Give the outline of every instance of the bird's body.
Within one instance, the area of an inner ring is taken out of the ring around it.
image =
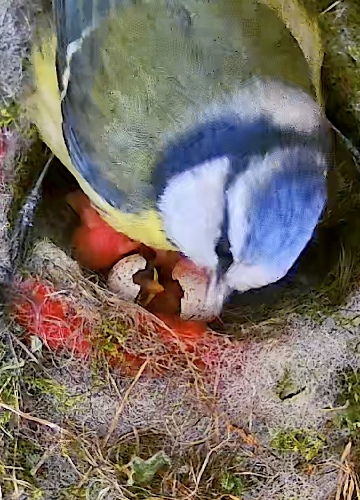
[[[230,286],[241,291],[277,280],[289,269],[309,239],[324,207],[326,195],[325,176],[328,165],[328,144],[327,129],[316,99],[317,92],[307,60],[298,43],[275,11],[254,0],[103,0],[53,0],[55,28],[34,51],[36,93],[28,100],[28,108],[45,141],[73,174],[102,216],[112,227],[133,239],[159,249],[178,249],[198,264],[213,269],[218,265],[217,242],[225,239],[236,265],[229,268]],[[239,284],[239,264],[245,281]],[[275,267],[269,272],[270,261]]]

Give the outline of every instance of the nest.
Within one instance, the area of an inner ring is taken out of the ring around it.
[[[214,324],[206,343],[195,347],[180,342],[160,320],[136,305],[123,302],[108,290],[101,278],[82,270],[71,256],[69,237],[78,220],[63,200],[67,190],[74,187],[70,178],[64,180],[59,164],[54,162],[47,176],[26,249],[26,258],[16,270],[21,279],[44,283],[66,307],[81,332],[85,327],[91,331],[91,352],[79,353],[72,344],[55,350],[14,323],[12,314],[4,316],[0,347],[0,487],[3,498],[90,499],[171,498],[317,499],[346,498],[358,487],[356,471],[357,443],[351,431],[346,404],[338,401],[345,374],[359,372],[358,336],[359,176],[351,157],[339,141],[338,145],[339,167],[334,180],[337,203],[328,210],[316,236],[298,262],[297,272],[279,284],[235,298],[224,311],[222,325]],[[0,55],[19,54],[6,69],[13,72],[13,80],[0,76],[0,87],[14,115],[3,127],[7,155],[2,160],[4,176],[1,185],[1,279],[5,282],[12,273],[12,236],[20,208],[50,154],[11,105],[20,98],[23,81],[18,61],[28,52],[28,30]],[[344,92],[340,70],[355,78],[357,64],[347,64],[358,32],[342,19],[357,24],[355,2],[341,1],[321,17],[327,46],[328,115],[335,117],[340,97],[346,100],[346,111],[335,123],[354,140],[358,135],[358,89],[351,81]],[[26,2],[7,2],[1,28],[7,34],[17,24]],[[325,10],[326,6],[308,0],[316,10]],[[120,345],[123,363],[113,363],[118,358]],[[166,334],[167,341],[159,340],[159,331]],[[354,382],[346,395],[350,401]]]

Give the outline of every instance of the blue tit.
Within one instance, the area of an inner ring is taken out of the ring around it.
[[[326,204],[326,176],[329,165],[329,131],[319,103],[319,93],[307,52],[299,47],[299,20],[292,33],[286,18],[282,18],[265,0],[53,0],[54,21],[49,31],[43,30],[33,52],[35,90],[26,103],[29,116],[37,126],[44,140],[75,177],[103,218],[118,231],[155,248],[178,250],[211,273],[221,303],[231,290],[242,292],[274,282],[285,275],[310,239]]]
[[[256,81],[248,81],[231,103],[221,106],[222,111],[212,110],[212,120],[206,120],[195,130],[169,147],[165,152],[163,161],[158,165],[156,173],[162,179],[159,206],[164,216],[165,230],[180,249],[189,250],[195,263],[213,270],[212,284],[223,301],[233,290],[244,292],[276,282],[286,275],[310,240],[326,205],[327,193],[327,175],[331,162],[331,146],[329,126],[310,96],[298,88],[287,86],[278,81]],[[190,193],[191,201],[182,199],[186,192]],[[172,183],[166,184],[167,177],[174,179]],[[171,210],[171,206],[177,206],[182,210]]]

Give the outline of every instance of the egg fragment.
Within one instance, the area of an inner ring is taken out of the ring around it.
[[[200,268],[187,259],[183,258],[175,265],[172,274],[173,279],[178,281],[183,291],[183,296],[181,299],[181,318],[187,320],[210,321],[216,318],[219,312],[218,307],[218,300],[216,296],[208,296],[209,277],[205,269]]]
[[[121,299],[134,302],[138,296],[141,290],[141,285],[135,283],[133,278],[136,273],[146,268],[147,262],[145,258],[138,254],[134,254],[123,258],[113,266],[108,276],[107,284],[109,289],[114,293],[116,293]]]
[[[171,264],[167,265],[167,259],[155,269],[156,261],[149,261],[143,256],[139,254],[134,254],[123,258],[112,268],[108,276],[108,286],[110,290],[118,295],[121,299],[139,303],[154,315],[163,314],[179,316],[182,320],[211,321],[219,314],[219,301],[216,290],[209,294],[209,276],[206,270],[198,267],[186,258],[180,256],[174,266],[175,259],[171,259]]]
[[[111,291],[115,293],[124,300],[131,301],[135,301],[144,306],[148,304],[156,294],[159,294],[164,291],[163,287],[158,281],[158,276],[156,270],[153,265],[149,262],[141,254],[133,254],[122,259],[114,265],[108,276],[108,286]]]

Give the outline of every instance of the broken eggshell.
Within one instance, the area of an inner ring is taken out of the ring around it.
[[[163,292],[164,288],[158,281],[158,276],[155,268],[140,254],[133,254],[122,259],[113,266],[108,276],[108,286],[111,291],[119,296],[123,300],[135,302],[135,301],[144,306],[148,304],[156,294]]]
[[[123,300],[134,302],[140,293],[141,287],[139,284],[134,283],[133,278],[136,273],[146,268],[147,262],[145,258],[138,254],[134,254],[123,258],[113,266],[108,276],[108,282],[107,280],[108,287],[112,292],[117,294]]]
[[[137,301],[155,315],[160,314],[180,315],[181,319],[186,320],[209,321],[213,320],[219,315],[219,301],[216,291],[209,293],[209,276],[205,269],[198,267],[188,259],[181,257],[176,264],[171,266],[169,280],[163,272],[168,262],[163,262],[159,268],[160,284],[156,270],[153,266],[147,267],[148,263],[146,259],[139,254],[133,254],[122,259],[112,268],[108,276],[108,286],[110,290],[124,300],[133,302]]]
[[[189,260],[185,258],[181,258],[174,268],[172,274],[173,279],[178,281],[183,291],[184,295],[181,301],[181,318],[187,320],[212,321],[219,315],[219,303],[218,298],[215,293],[210,295],[208,294],[209,276],[205,269],[198,267]]]

